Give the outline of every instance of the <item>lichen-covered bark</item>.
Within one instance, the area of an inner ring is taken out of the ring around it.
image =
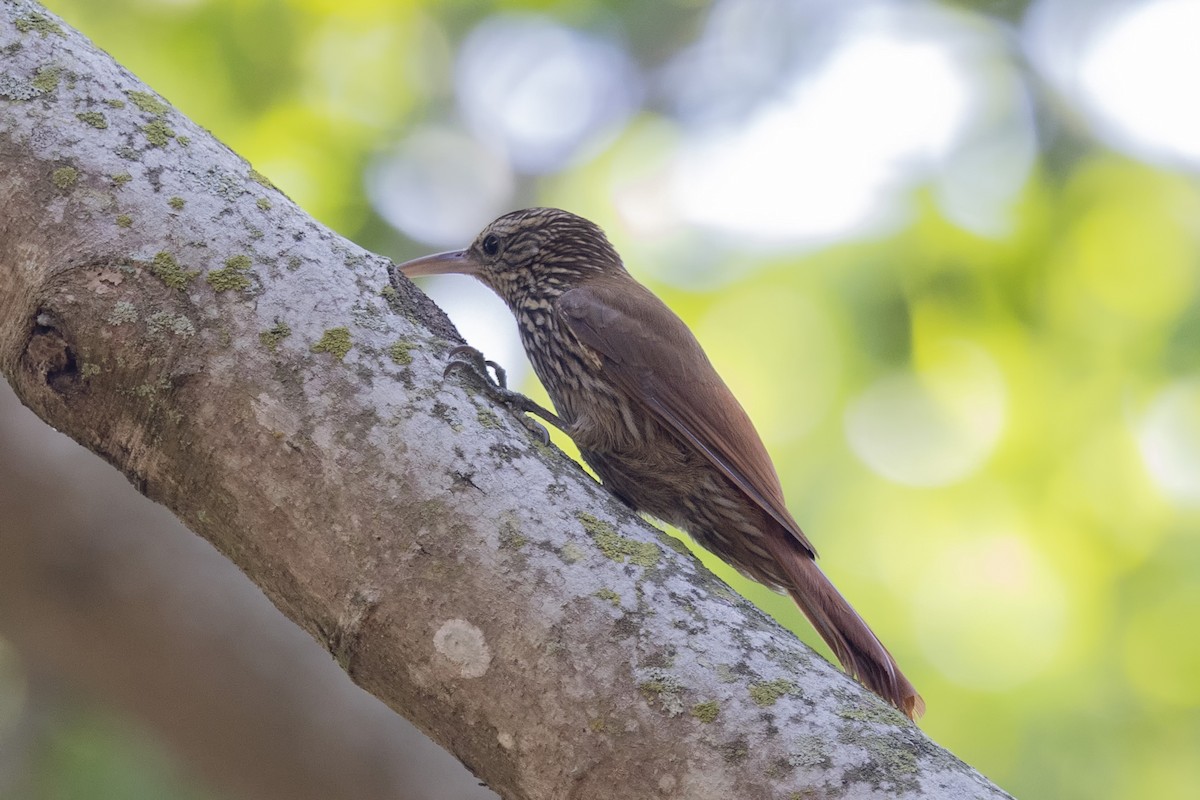
[[[387,263],[319,226],[247,165],[57,19],[30,1],[0,0],[0,368],[25,402],[48,422],[98,452],[241,567],[283,611],[329,649],[355,681],[426,730],[506,798],[997,798],[1006,796],[723,586],[665,537],[626,511],[560,453],[540,446],[509,415],[440,376],[454,330],[409,282],[389,283]]]
[[[497,800],[446,754],[352,684],[314,641],[279,614],[230,562],[176,522],[166,510],[137,496],[114,470],[67,443],[47,425],[36,431],[6,383],[0,386],[0,656],[8,687],[16,654],[27,690],[0,713],[0,798],[49,798],[65,791],[44,764],[82,696],[97,696],[101,708],[116,706],[187,760],[188,772],[228,797],[243,800]],[[84,691],[64,692],[64,684]]]

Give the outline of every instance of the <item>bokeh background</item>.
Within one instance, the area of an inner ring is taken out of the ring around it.
[[[529,205],[559,205],[602,223],[630,268],[688,321],[759,427],[780,471],[791,508],[820,550],[824,567],[881,635],[929,703],[923,729],[1019,798],[1192,798],[1200,796],[1200,348],[1200,102],[1200,0],[1003,0],[943,3],[831,0],[427,2],[412,0],[49,0],[48,6],[239,153],[318,219],[369,249],[400,259],[465,245],[495,215]],[[155,737],[151,714],[84,690],[0,641],[0,741],[22,742],[0,766],[23,791],[45,798],[225,798],[219,768],[199,778]],[[504,307],[469,279],[445,278],[426,285],[470,340],[538,395]],[[710,560],[713,569],[809,642],[820,643],[788,601],[747,583]],[[428,798],[482,797],[471,783],[438,778]],[[38,423],[8,401],[6,431],[29,437]],[[69,461],[66,444],[42,447]]]

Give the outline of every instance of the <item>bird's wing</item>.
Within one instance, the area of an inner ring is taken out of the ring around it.
[[[613,284],[595,282],[567,291],[556,301],[557,312],[580,341],[601,355],[604,372],[629,395],[642,403],[657,419],[689,441],[752,501],[781,525],[815,558],[815,550],[786,508],[782,488],[772,462],[749,417],[719,375],[686,325],[659,299],[635,281],[629,278]]]

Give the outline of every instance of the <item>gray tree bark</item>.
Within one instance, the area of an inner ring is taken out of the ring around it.
[[[442,314],[407,281],[389,282],[388,263],[318,225],[251,168],[54,16],[27,0],[1,0],[0,25],[0,368],[23,401],[47,422],[97,452],[239,566],[283,611],[329,650],[354,680],[444,745],[506,799],[563,798],[999,798],[1007,796],[725,587],[669,539],[628,512],[560,452],[538,445],[510,415],[441,376],[447,352],[459,338]]]
[[[46,771],[65,729],[79,719],[77,710],[117,706],[143,723],[147,739],[167,745],[193,775],[241,800],[497,800],[448,755],[374,698],[355,686],[312,638],[282,616],[232,563],[177,522],[168,510],[135,493],[118,472],[38,420],[17,401],[7,384],[0,385],[0,698],[12,682],[11,646],[19,656],[26,687],[19,717],[0,700],[0,798],[48,798],[63,779]],[[99,701],[83,704],[81,694]]]

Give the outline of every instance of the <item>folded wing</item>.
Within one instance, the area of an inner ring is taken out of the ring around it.
[[[635,281],[625,279],[619,285],[597,282],[567,291],[557,300],[556,310],[579,340],[602,356],[605,373],[632,397],[638,399],[658,420],[692,443],[752,501],[790,533],[814,559],[817,553],[786,508],[781,485],[769,455],[747,414],[717,373],[690,330],[664,303]]]

